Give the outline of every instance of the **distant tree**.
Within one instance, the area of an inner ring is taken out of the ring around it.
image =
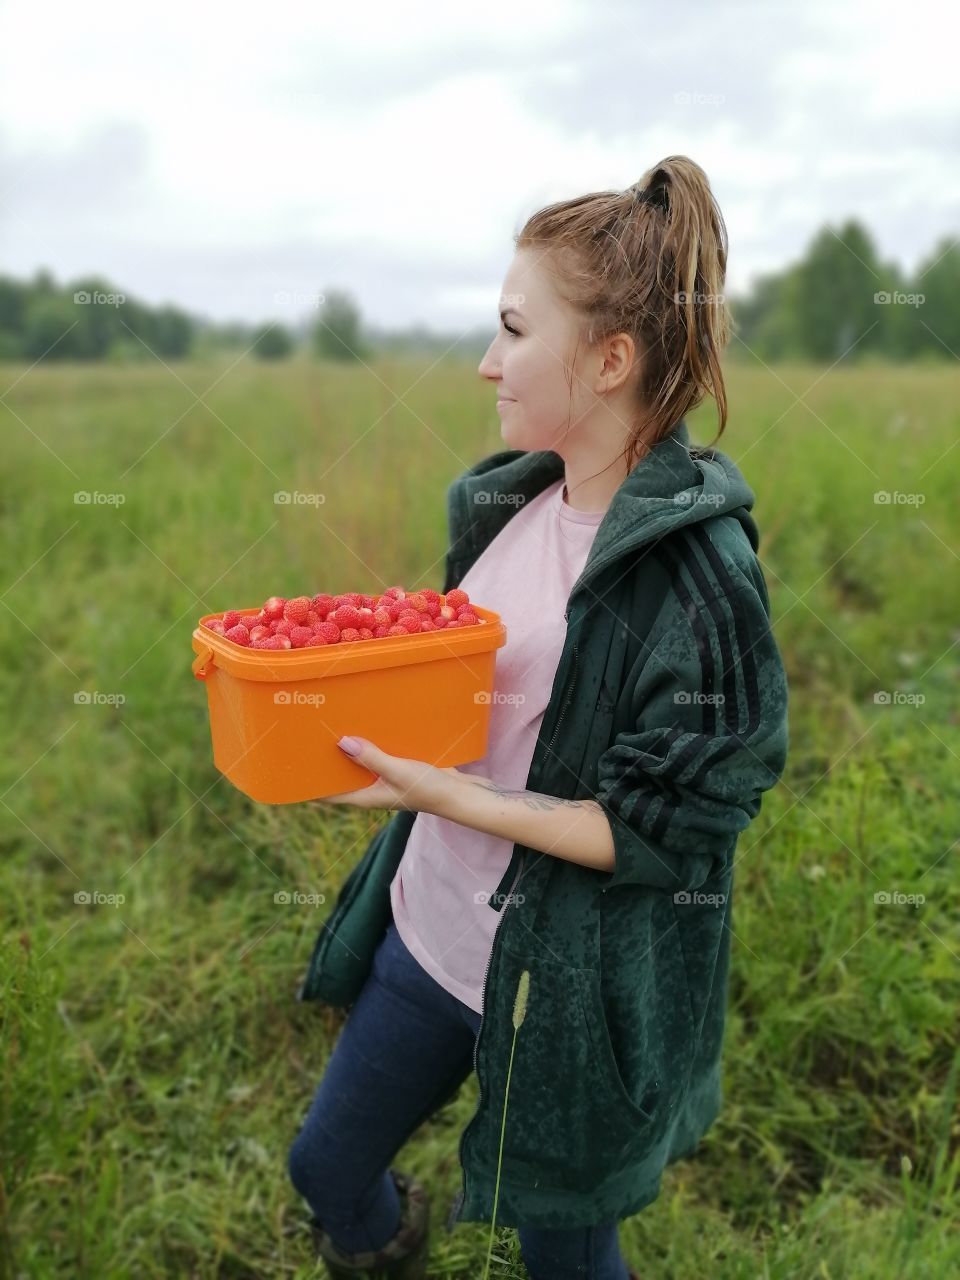
[[[833,362],[848,355],[853,358],[882,346],[882,335],[870,327],[881,323],[874,294],[883,288],[875,249],[867,231],[856,220],[850,220],[836,232],[828,226],[818,233],[799,267],[792,300],[797,322],[797,335],[803,354],[812,359]]]
[[[795,273],[787,271],[758,278],[747,296],[729,301],[735,335],[731,344],[733,356],[747,359],[750,355],[766,360],[777,360],[796,353],[798,342],[792,299],[796,288]]]
[[[260,359],[279,359],[288,357],[294,349],[293,337],[287,327],[277,324],[263,326],[255,332],[254,339],[253,354]]]
[[[919,264],[916,274],[907,287],[907,292],[923,295],[924,301],[915,306],[907,304],[903,308],[908,314],[910,321],[910,336],[915,342],[914,352],[926,349],[935,350],[945,358],[960,356],[960,246],[953,237],[945,237],[936,246],[927,259]]]
[[[9,276],[0,276],[0,331],[16,332],[21,328],[29,293],[27,286]]]
[[[124,304],[122,291],[106,278],[91,275],[68,282],[63,288],[63,295],[75,308],[74,318],[77,324],[71,335],[75,355],[80,359],[95,360],[104,358],[111,346],[124,331],[120,318]],[[62,344],[51,352],[51,359],[61,358],[67,353]]]
[[[65,296],[40,294],[29,299],[24,316],[21,341],[23,357],[30,360],[59,360],[84,358],[85,339],[78,307]]]
[[[359,310],[349,294],[336,290],[329,290],[325,292],[325,301],[321,307],[313,331],[313,348],[316,354],[322,358],[350,361],[368,357],[370,353],[368,346],[361,333],[361,319]]]
[[[181,358],[189,354],[193,345],[195,334],[194,322],[188,314],[172,306],[165,306],[153,314],[154,348],[159,355],[171,358]]]

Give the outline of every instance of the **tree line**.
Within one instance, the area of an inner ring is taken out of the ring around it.
[[[293,327],[281,323],[214,323],[171,305],[151,306],[126,294],[102,277],[91,275],[59,286],[48,271],[40,270],[27,282],[0,274],[0,361],[110,361],[122,363],[151,359],[196,358],[219,351],[248,352],[263,360],[281,359],[301,350],[326,359],[367,360],[378,354],[445,354],[478,360],[490,341],[490,328],[480,326],[465,333],[437,333],[418,326],[393,331],[366,324],[350,294],[336,289],[304,297],[315,313]],[[731,355],[775,360],[856,361],[871,357],[897,361],[931,357],[947,359],[960,353],[960,244],[945,236],[912,271],[882,260],[867,230],[855,219],[819,230],[798,262],[758,278],[744,295],[726,297],[733,324]],[[694,297],[697,305],[716,305],[713,296]],[[276,295],[285,302],[298,295]]]

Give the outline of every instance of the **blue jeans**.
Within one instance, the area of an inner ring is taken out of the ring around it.
[[[388,1170],[395,1155],[417,1129],[452,1096],[473,1071],[473,1052],[482,1017],[439,985],[410,954],[392,921],[375,954],[372,970],[341,1031],[302,1128],[289,1150],[289,1171],[293,1183],[338,1248],[352,1252],[379,1248],[395,1234],[400,1222],[400,1200]],[[619,1246],[617,1221],[569,1230],[518,1228],[522,1257],[532,1280],[566,1280],[567,1276],[597,1280],[629,1280]]]

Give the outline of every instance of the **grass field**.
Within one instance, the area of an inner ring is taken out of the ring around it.
[[[0,1274],[20,1277],[313,1276],[305,1207],[287,1179],[286,1157],[343,1019],[338,1011],[293,1000],[319,925],[382,815],[354,809],[256,806],[218,774],[212,763],[204,688],[192,678],[190,634],[199,615],[284,594],[442,585],[446,485],[470,463],[503,446],[491,397],[471,365],[377,363],[373,372],[295,363],[268,367],[247,362],[133,369],[2,367],[3,555],[0,678],[7,729],[2,763],[2,1153]],[[785,776],[739,844],[724,1111],[695,1158],[669,1168],[659,1201],[621,1226],[624,1254],[643,1277],[938,1277],[960,1272],[957,1091],[958,923],[954,844],[960,827],[957,573],[960,374],[955,367],[919,368],[730,367],[731,422],[721,442],[756,490],[762,557],[791,686],[791,752]],[[396,1163],[427,1179],[439,1221],[461,1183],[456,1144],[476,1100],[474,1079],[411,1140]],[[483,1270],[487,1226],[434,1230],[430,1276],[475,1280]],[[524,1277],[515,1231],[500,1229],[491,1275]],[[327,894],[326,908],[275,905],[276,890]],[[324,494],[320,506],[275,504],[277,490]],[[705,407],[690,419],[695,440],[713,439],[713,417]],[[124,894],[124,904],[76,905],[75,893]],[[123,497],[77,503],[76,492]]]

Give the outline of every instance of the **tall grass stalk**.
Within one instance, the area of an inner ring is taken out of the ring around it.
[[[529,994],[530,976],[528,969],[520,974],[512,1018],[514,1030],[506,1084],[499,1149],[493,1212],[491,1222],[490,1233],[482,1280],[487,1280],[493,1247],[500,1181],[508,1101],[513,1062],[518,1031],[525,1018]]]

